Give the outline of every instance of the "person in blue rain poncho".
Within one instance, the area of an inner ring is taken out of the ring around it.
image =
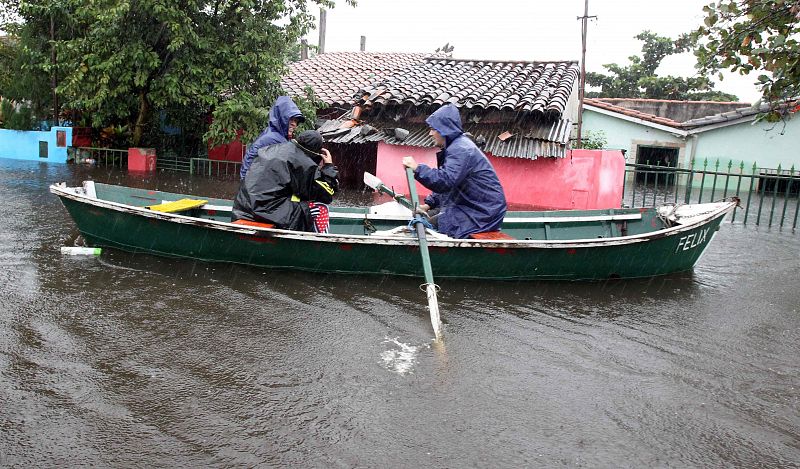
[[[246,175],[254,159],[260,150],[274,144],[287,142],[293,138],[294,131],[298,124],[304,122],[304,118],[297,105],[287,96],[279,96],[270,111],[268,126],[255,141],[248,146],[243,158],[240,173],[240,178],[243,182]]]
[[[424,164],[417,164],[413,157],[408,156],[403,158],[403,165],[412,169],[416,180],[433,192],[420,207],[421,210],[440,209],[435,221],[438,231],[454,238],[465,238],[474,233],[499,231],[507,208],[505,196],[496,172],[483,152],[464,133],[458,109],[451,103],[440,108],[427,118],[426,122],[430,128],[430,134],[436,145],[442,149],[437,155],[438,169],[431,168]]]

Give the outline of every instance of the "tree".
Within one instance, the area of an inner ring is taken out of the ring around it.
[[[757,78],[763,100],[771,104],[769,113],[764,114],[767,120],[773,122],[780,120],[788,110],[782,103],[800,97],[800,29],[800,0],[722,0],[704,7],[705,17],[704,24],[691,35],[696,42],[695,53],[698,60],[697,68],[704,73],[716,73],[726,69],[744,75],[754,72],[763,72]]]
[[[308,11],[313,4],[332,8],[334,0],[192,0],[177,2],[158,0],[42,0],[16,3],[16,0],[0,0],[6,10],[15,8],[21,20],[17,28],[22,33],[49,31],[51,17],[55,18],[57,33],[54,42],[24,44],[31,66],[49,75],[53,69],[48,48],[54,45],[57,58],[58,94],[65,108],[82,110],[96,127],[126,124],[132,130],[131,143],[136,146],[166,119],[173,125],[217,141],[231,140],[241,128],[248,139],[263,128],[268,119],[269,104],[281,93],[280,79],[285,70],[287,49],[313,26],[314,18]]]
[[[713,90],[713,83],[705,77],[694,77],[686,78],[671,76],[657,76],[656,70],[666,56],[683,52],[687,49],[688,42],[683,39],[677,41],[646,31],[634,37],[643,42],[641,56],[629,56],[630,65],[622,66],[615,63],[603,65],[609,74],[587,72],[587,85],[600,87],[600,92],[590,91],[586,93],[587,97],[649,98],[656,99],[738,101],[737,96]]]

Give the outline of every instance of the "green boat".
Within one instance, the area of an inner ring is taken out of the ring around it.
[[[64,183],[51,186],[50,191],[59,197],[88,245],[117,248],[127,251],[213,262],[235,263],[273,269],[291,269],[333,273],[423,276],[418,240],[407,227],[411,212],[395,202],[363,208],[331,207],[330,234],[321,234],[230,224],[231,201],[97,183],[87,180],[80,187],[67,187]],[[427,235],[431,263],[436,278],[467,278],[499,280],[537,279],[582,280],[648,277],[690,270],[697,262],[719,228],[725,216],[737,207],[738,199],[718,202],[686,205],[666,204],[660,207],[580,211],[531,211],[507,212],[500,239],[455,239],[433,232]],[[174,211],[158,211],[165,204],[172,204]]]

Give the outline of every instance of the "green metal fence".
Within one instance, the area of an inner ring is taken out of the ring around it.
[[[206,158],[191,158],[189,171],[192,175],[197,174],[201,175],[218,177],[228,179],[239,178],[241,162],[237,161],[214,160]]]
[[[180,156],[174,152],[166,151],[162,154],[157,154],[156,161],[156,169],[163,171],[187,172],[191,172],[191,159]]]
[[[77,147],[75,158],[76,162],[84,162],[89,159],[93,159],[98,167],[127,168],[128,150],[90,147]]]
[[[693,159],[686,168],[641,164],[626,164],[623,205],[632,207],[655,206],[664,203],[698,203],[714,201],[733,196],[739,197],[742,210],[738,210],[732,215],[731,222],[739,220],[744,224],[749,224],[797,228],[800,209],[800,172],[793,166],[787,170],[780,168],[760,168],[756,163],[747,168],[744,163],[722,162],[718,159],[712,163],[705,159],[698,165]]]

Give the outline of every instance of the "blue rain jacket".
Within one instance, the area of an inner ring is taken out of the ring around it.
[[[445,147],[437,156],[440,168],[434,169],[420,163],[415,172],[415,178],[434,193],[425,198],[425,203],[434,208],[439,207],[441,211],[438,220],[438,231],[455,238],[465,238],[474,233],[500,230],[507,207],[505,196],[499,180],[490,162],[483,152],[464,134],[458,109],[452,103],[439,108],[425,122],[444,137],[446,142]]]
[[[302,122],[304,119],[299,109],[289,96],[279,96],[270,111],[269,121],[269,125],[261,134],[247,149],[243,157],[242,164],[240,170],[240,177],[243,181],[247,173],[253,160],[257,155],[259,150],[274,144],[287,142],[288,125],[291,118],[297,118]]]

